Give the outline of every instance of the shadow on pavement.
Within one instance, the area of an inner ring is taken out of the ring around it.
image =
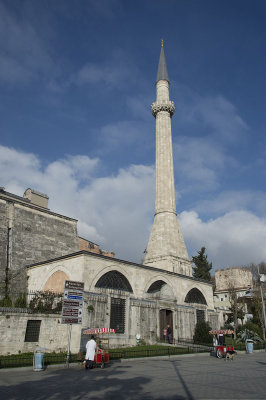
[[[102,370],[97,368],[89,370],[73,368],[56,370],[49,369],[39,372],[29,371],[22,373],[15,371],[5,372],[8,374],[16,373],[18,379],[22,383],[10,384],[7,383],[0,386],[0,400],[16,400],[20,399],[35,400],[45,400],[49,399],[56,400],[62,399],[67,400],[96,399],[114,399],[118,400],[123,399],[161,400],[165,399],[170,400],[185,400],[184,396],[162,397],[155,397],[144,389],[145,385],[152,380],[142,376],[130,378],[124,376],[125,372],[132,366],[118,365],[113,368],[111,367]]]

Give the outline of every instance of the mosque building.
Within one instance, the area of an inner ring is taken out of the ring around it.
[[[108,327],[115,329],[116,335],[110,338],[110,346],[127,345],[135,345],[137,334],[147,343],[154,343],[164,338],[163,333],[167,325],[171,326],[173,339],[192,339],[196,323],[201,320],[208,321],[211,327],[215,329],[219,328],[218,315],[214,308],[212,283],[192,277],[192,266],[180,228],[176,212],[172,144],[171,121],[175,110],[174,103],[169,100],[169,80],[163,46],[162,42],[156,84],[156,100],[152,105],[152,113],[156,121],[156,184],[154,220],[143,263],[139,264],[119,259],[112,255],[91,252],[87,250],[74,251],[27,266],[28,287],[29,291],[63,291],[65,280],[84,282],[84,299],[82,325],[73,326],[71,351],[78,351],[82,340],[82,330],[87,328]],[[53,345],[56,351],[60,346],[55,341]]]

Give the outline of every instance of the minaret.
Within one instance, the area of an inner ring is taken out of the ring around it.
[[[189,258],[182,234],[178,222],[176,210],[172,145],[171,120],[175,110],[174,103],[169,100],[169,80],[164,52],[163,41],[162,42],[157,76],[156,89],[157,94],[156,101],[152,105],[152,113],[156,120],[156,182],[155,205],[155,213],[154,220],[143,264],[161,268],[162,269],[187,275],[192,277],[192,264]]]

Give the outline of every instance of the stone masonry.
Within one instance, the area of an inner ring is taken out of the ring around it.
[[[26,280],[25,265],[26,265],[64,255],[78,250],[77,220],[51,212],[47,207],[43,207],[33,203],[29,198],[17,196],[7,192],[1,187],[0,194],[0,279],[1,284],[0,288],[2,296],[5,291],[6,285],[8,285],[9,292],[16,291],[25,291],[26,287]],[[47,196],[39,194],[39,197],[44,196],[47,200]]]
[[[171,123],[171,118],[174,113],[175,108],[173,102],[169,100],[169,81],[163,46],[162,42],[156,85],[157,95],[156,101],[152,105],[152,113],[156,119],[156,182],[155,205],[155,212],[154,221],[143,264],[158,267],[170,271],[183,274],[183,275],[192,276],[192,264],[189,258],[184,240],[178,222],[176,210],[173,161]]]

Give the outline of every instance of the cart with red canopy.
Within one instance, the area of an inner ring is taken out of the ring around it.
[[[111,334],[115,334],[115,330],[110,328],[91,328],[83,331],[83,334],[88,335],[92,335],[96,336],[97,348],[95,353],[94,362],[95,366],[102,368],[104,368],[105,364],[110,362],[109,355],[109,335]]]
[[[227,353],[235,353],[234,346],[232,345],[226,345],[225,342],[224,337],[227,335],[233,335],[235,331],[228,329],[225,330],[213,330],[209,331],[210,334],[217,338],[217,342],[216,344],[214,340],[214,348],[216,353],[216,357],[221,358],[225,357]]]

